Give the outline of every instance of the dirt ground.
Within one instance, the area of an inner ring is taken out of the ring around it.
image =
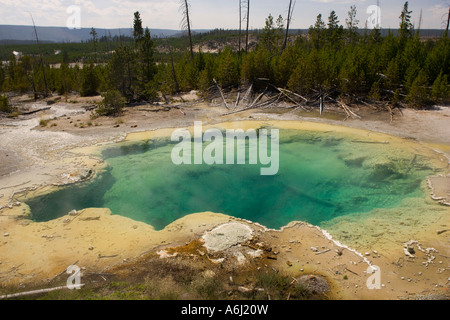
[[[186,293],[174,270],[181,272],[192,270],[201,275],[190,280],[200,282],[213,279],[224,285],[220,292],[214,291],[218,298],[269,298],[274,295],[267,283],[259,281],[259,274],[275,270],[293,280],[277,291],[282,296],[297,298],[294,288],[301,276],[325,278],[330,288],[324,296],[310,291],[308,296],[332,299],[409,299],[433,297],[449,298],[450,257],[450,222],[448,218],[430,225],[422,234],[428,234],[406,247],[414,248],[414,254],[405,254],[402,243],[396,243],[393,251],[380,252],[369,248],[356,250],[331,238],[327,232],[305,223],[294,223],[280,230],[269,230],[260,225],[216,213],[199,213],[187,216],[171,224],[161,231],[155,231],[151,226],[111,214],[108,209],[88,209],[44,223],[37,223],[28,219],[28,207],[18,199],[27,192],[47,192],[58,186],[90,178],[103,169],[105,163],[91,152],[99,146],[121,141],[128,137],[159,129],[191,126],[195,120],[202,120],[204,125],[245,120],[260,121],[306,121],[318,124],[333,125],[384,133],[419,143],[440,152],[447,163],[450,156],[450,108],[444,107],[427,111],[408,110],[396,111],[392,122],[388,113],[363,107],[355,108],[362,119],[345,119],[344,112],[329,106],[321,118],[316,112],[295,111],[280,109],[251,110],[224,116],[227,111],[223,106],[211,106],[208,102],[185,104],[175,100],[170,104],[129,106],[119,117],[98,117],[89,109],[101,98],[62,97],[57,103],[49,105],[45,102],[31,102],[25,96],[14,99],[23,111],[45,110],[27,115],[0,119],[0,238],[0,295],[50,286],[56,279],[65,278],[65,268],[73,263],[82,267],[88,287],[95,288],[95,292],[106,294],[98,288],[120,281],[135,283],[152,277],[173,285],[173,291],[167,298],[209,298],[190,292]],[[247,226],[251,231],[251,236],[243,238],[230,233],[231,239],[236,238],[236,242],[229,247],[216,251],[205,247],[205,236],[219,226],[232,222]],[[436,180],[434,193],[442,200],[448,200],[449,177],[443,176]],[[371,290],[366,286],[374,264],[383,271],[379,290]],[[194,92],[183,96],[184,102],[198,98]],[[147,281],[149,291],[163,283]],[[171,266],[170,280],[163,271],[167,264]],[[143,272],[148,264],[156,267]],[[93,171],[92,175],[86,176],[87,169]],[[450,212],[449,207],[442,206],[442,210]],[[165,297],[166,291],[156,298]]]

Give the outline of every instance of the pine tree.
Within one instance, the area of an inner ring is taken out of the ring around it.
[[[3,65],[4,64],[0,63],[0,92],[3,91],[3,84],[5,83],[6,75],[4,70]]]
[[[409,103],[415,108],[421,108],[427,105],[429,101],[428,80],[426,74],[424,70],[420,70],[418,75],[412,84],[406,99],[408,103]]]
[[[310,27],[308,32],[310,36],[311,40],[311,41],[316,49],[320,49],[322,46],[324,39],[324,35],[326,28],[326,26],[322,19],[322,15],[320,14],[319,14],[316,19],[315,25]]]
[[[339,21],[335,11],[333,10],[330,14],[328,18],[327,30],[326,35],[327,33],[327,41],[330,46],[334,48],[338,48],[341,44],[341,42],[343,34],[343,26],[339,26]]]
[[[266,50],[270,52],[274,52],[276,48],[277,38],[277,30],[276,30],[273,16],[270,14],[266,19],[265,23],[265,27],[263,28],[260,40],[260,45],[264,46]]]
[[[408,1],[406,1],[403,7],[403,9],[399,18],[400,18],[400,23],[399,36],[402,41],[403,41],[407,38],[412,36],[413,34],[413,25],[411,22],[411,13],[413,12],[408,10],[408,5],[409,7]]]
[[[138,53],[139,64],[137,68],[139,73],[138,80],[138,100],[155,100],[157,95],[155,85],[156,85],[153,81],[157,70],[154,55],[155,50],[153,41],[151,37],[150,32],[148,28],[146,28],[143,36],[139,40],[138,48],[139,54]]]
[[[0,95],[0,112],[10,113],[12,109],[9,103],[8,97],[5,95]]]
[[[142,22],[139,11],[138,11],[134,13],[133,32],[133,36],[135,43],[137,43],[141,41],[144,36],[144,30],[142,24]]]
[[[296,67],[298,62],[298,56],[293,46],[287,46],[280,56],[277,56],[272,62],[272,67],[274,74],[274,80],[276,85],[283,88],[286,87],[293,71]]]
[[[381,96],[380,85],[378,81],[376,82],[374,82],[369,93],[368,97],[372,100],[376,101],[380,101],[381,100]]]
[[[346,19],[347,33],[347,39],[348,43],[353,44],[356,39],[358,35],[357,31],[358,29],[359,20],[357,18],[356,20],[357,13],[356,6],[354,5],[352,6],[351,6],[349,11],[348,14],[348,18]]]
[[[92,62],[83,67],[83,75],[81,91],[81,96],[92,96],[98,94],[98,90],[99,86],[100,85],[98,76],[96,72],[94,64]]]
[[[239,73],[235,58],[233,56],[231,49],[227,46],[224,50],[220,55],[217,68],[216,75],[218,83],[223,87],[226,87],[238,85]]]
[[[98,35],[96,29],[92,27],[90,33],[90,34],[92,37],[91,42],[92,42],[94,46],[94,50],[97,54],[98,37]]]
[[[138,73],[136,52],[128,46],[124,47],[120,47],[116,49],[114,54],[112,55],[108,64],[108,77],[107,75],[109,89],[117,89],[127,100],[128,103],[135,99],[136,80],[136,76]]]
[[[445,74],[441,71],[439,75],[434,82],[432,86],[431,93],[431,95],[435,102],[440,103],[444,103],[449,101],[450,95],[448,76],[449,75]]]
[[[97,111],[98,115],[112,116],[120,114],[125,105],[125,100],[122,96],[118,90],[110,90],[103,94],[102,95],[103,99],[101,103],[100,102]]]

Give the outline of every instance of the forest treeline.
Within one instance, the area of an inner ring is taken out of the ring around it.
[[[133,41],[117,47],[105,63],[95,63],[95,60],[85,61],[83,67],[72,66],[64,60],[59,68],[49,66],[39,56],[23,56],[20,60],[12,56],[8,63],[0,68],[0,87],[2,92],[35,92],[36,98],[49,93],[66,94],[74,92],[86,96],[109,92],[109,97],[117,97],[129,103],[141,101],[157,101],[160,92],[167,94],[197,90],[205,92],[217,82],[222,88],[232,88],[251,84],[263,80],[276,87],[288,89],[301,95],[315,94],[346,98],[352,101],[360,99],[389,102],[395,105],[400,103],[416,108],[449,102],[449,80],[450,44],[447,30],[441,39],[422,40],[411,22],[411,12],[406,1],[399,17],[399,28],[396,33],[389,32],[387,36],[382,36],[379,29],[360,31],[356,18],[356,7],[352,5],[343,25],[333,10],[327,18],[319,14],[307,34],[291,35],[286,43],[283,17],[274,18],[271,14],[266,20],[264,29],[258,33],[256,46],[247,52],[228,46],[219,53],[187,52],[183,55],[175,54],[169,43],[165,48],[165,54],[156,56],[155,45],[148,29],[143,29],[139,12],[135,12]],[[1,105],[8,104],[0,99]]]

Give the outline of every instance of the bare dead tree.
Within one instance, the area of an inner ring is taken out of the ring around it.
[[[35,35],[40,57],[40,61],[43,74],[44,88],[44,95],[43,93],[44,98],[47,98],[48,96],[48,90],[45,72],[45,65],[44,67],[42,52],[40,46],[37,30],[35,24],[34,19],[31,13],[30,14],[34,29]]]
[[[239,34],[238,47],[238,51],[240,55],[241,49],[241,41],[242,23],[242,1],[244,0],[239,0]]]
[[[448,35],[449,26],[450,22],[450,7],[449,5],[449,10],[447,18],[446,33]]]
[[[295,3],[294,1],[294,4],[292,0],[290,0],[289,5],[287,20],[286,33],[282,50],[286,49],[289,32],[290,24],[291,22],[293,10],[294,10]]]
[[[174,62],[173,55],[172,47],[169,44],[169,49],[171,61],[171,65],[173,80],[174,80],[175,88],[176,92],[180,92],[179,85],[176,74]]]
[[[248,52],[249,34],[249,22],[250,4],[250,0],[246,0],[247,4],[246,5],[247,9],[246,20],[247,25],[246,26],[246,47],[245,51]]]
[[[190,51],[191,57],[193,60],[194,55],[192,38],[191,27],[191,22],[189,12],[190,7],[190,3],[186,0],[181,0],[180,11],[182,12],[183,16],[181,24],[182,29],[184,29],[188,31],[188,35],[190,44]]]

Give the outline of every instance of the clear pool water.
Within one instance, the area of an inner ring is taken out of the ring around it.
[[[175,144],[168,139],[159,139],[129,143],[120,143],[102,152],[110,167],[93,181],[62,188],[54,192],[28,201],[34,221],[48,221],[67,214],[71,210],[95,207],[110,208],[113,213],[151,224],[158,230],[187,214],[209,211],[226,214],[260,223],[271,228],[279,228],[293,221],[304,221],[317,225],[343,215],[360,212],[365,213],[377,208],[391,208],[399,205],[404,198],[422,196],[421,184],[434,170],[427,165],[427,159],[419,155],[399,151],[389,144],[363,142],[336,132],[314,132],[295,130],[280,130],[280,153],[278,174],[273,176],[260,176],[260,165],[174,165],[171,160],[171,152]]]

